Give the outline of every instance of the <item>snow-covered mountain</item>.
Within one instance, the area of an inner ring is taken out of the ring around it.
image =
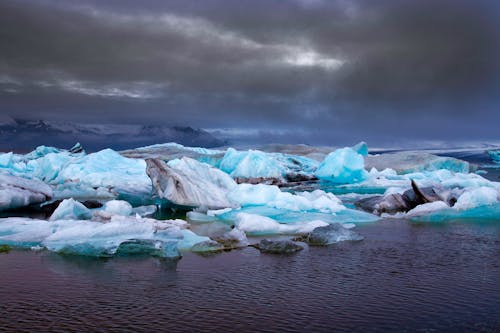
[[[185,145],[211,148],[225,143],[204,130],[189,127],[150,125],[121,125],[99,124],[80,124],[71,122],[36,120],[19,120],[3,117],[0,121],[0,151],[28,151],[41,144],[64,148],[68,148],[77,142],[81,143],[88,152],[110,147],[117,150],[168,142],[175,142]]]

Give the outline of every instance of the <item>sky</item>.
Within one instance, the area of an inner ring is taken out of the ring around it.
[[[82,123],[141,124],[203,127],[221,136],[246,138],[250,141],[320,144],[354,143],[361,140],[376,144],[417,141],[500,141],[500,2],[495,0],[359,0],[202,0],[107,0],[0,0],[0,113],[14,118],[73,121]]]

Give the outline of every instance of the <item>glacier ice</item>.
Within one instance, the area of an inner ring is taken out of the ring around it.
[[[490,157],[494,162],[499,163],[500,163],[500,150],[489,150],[488,153]]]
[[[278,183],[285,182],[285,179],[299,176],[306,177],[312,177],[312,174],[319,164],[317,161],[307,157],[295,155],[276,153],[268,153],[257,150],[238,151],[233,148],[228,148],[218,167],[225,172],[229,174],[240,182],[261,182],[265,180],[271,180]]]
[[[331,182],[340,184],[347,183],[354,183],[359,182],[367,178],[367,173],[364,167],[364,157],[351,148],[341,148],[343,149],[338,149],[326,156],[315,172],[316,177],[323,180],[327,180]]]
[[[173,204],[181,206],[196,207],[204,207],[212,209],[231,207],[235,205],[227,198],[227,193],[237,185],[232,178],[223,172],[208,165],[189,158],[183,158],[170,161],[168,164],[160,160],[150,159],[146,160],[147,164],[147,172],[153,184],[153,186],[159,198],[164,199]]]
[[[186,229],[187,223],[181,220],[157,220],[145,218],[114,216],[106,223],[88,220],[59,220],[49,221],[26,218],[8,218],[0,219],[0,243],[14,246],[28,248],[39,246],[44,247],[51,251],[62,253],[92,256],[112,256],[121,248],[121,254],[141,251],[145,255],[153,251],[157,255],[165,257],[178,257],[178,250],[190,250],[192,246],[198,243],[211,240],[207,237],[199,236]],[[153,250],[155,246],[158,251]]]
[[[351,148],[359,154],[363,156],[368,156],[368,147],[366,143],[367,142],[361,141],[363,142],[360,142]]]
[[[20,177],[7,174],[0,172],[0,210],[14,209],[30,205],[31,204],[42,203],[52,198],[53,192],[51,188],[43,182],[33,179],[27,179]]]
[[[112,200],[105,202],[104,207],[103,205],[102,211],[112,216],[113,215],[117,215],[128,216],[132,214],[133,210],[132,206],[127,201],[119,200]]]
[[[378,170],[382,170],[389,168],[395,171],[399,174],[404,174],[427,171],[434,171],[443,169],[459,173],[467,173],[471,171],[471,167],[470,163],[456,158],[439,156],[424,152],[413,152],[406,151],[402,152],[390,153],[375,155],[369,155],[365,157],[365,164],[368,169],[375,168]]]
[[[90,209],[89,209],[81,203],[77,201],[72,198],[66,199],[61,202],[56,209],[52,214],[49,221],[62,220],[87,220],[92,218],[92,213]]]
[[[233,200],[237,202],[242,206],[252,206],[263,205],[280,209],[296,211],[310,211],[314,210],[322,212],[333,213],[346,209],[335,195],[320,190],[316,190],[312,192],[298,192],[294,194],[281,191],[277,186],[260,184],[255,185],[249,184],[239,184],[234,190],[229,193],[229,197]]]
[[[238,151],[230,147],[226,152],[220,164],[220,169],[231,175],[234,178],[281,178],[285,176],[286,172],[286,168],[269,154],[256,150],[242,151]]]
[[[258,236],[261,235],[286,234],[302,234],[310,232],[317,227],[329,225],[327,223],[320,220],[303,222],[298,222],[291,224],[282,224],[268,217],[254,214],[244,213],[237,213],[235,220],[235,227],[243,231],[248,235]]]

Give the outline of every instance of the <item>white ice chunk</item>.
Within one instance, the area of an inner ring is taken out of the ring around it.
[[[280,209],[296,211],[310,211],[315,210],[325,212],[334,213],[345,209],[340,200],[333,194],[325,192],[321,190],[316,190],[312,192],[299,192],[295,194],[281,191],[277,186],[260,184],[255,185],[247,184],[239,184],[229,195],[230,198],[243,206],[256,205],[263,205]]]
[[[235,225],[239,229],[250,235],[261,235],[284,234],[303,234],[308,233],[320,226],[325,226],[329,224],[319,220],[304,222],[299,222],[291,224],[281,224],[270,218],[258,215],[245,213],[240,213],[236,215]]]
[[[394,170],[399,174],[403,174],[426,171],[433,171],[443,169],[449,170],[455,172],[466,173],[470,172],[470,164],[465,161],[450,157],[443,157],[424,152],[407,152],[400,152],[374,155],[370,155],[365,158],[365,162],[367,169],[371,169],[373,167],[379,170],[390,168]]]
[[[105,203],[103,207],[103,211],[108,214],[115,215],[128,216],[132,214],[132,210],[133,210],[132,206],[128,202],[121,200],[110,200]]]
[[[92,218],[92,212],[80,202],[76,201],[72,198],[66,199],[61,202],[56,209],[52,214],[50,218],[51,221],[60,220],[86,220]]]
[[[481,206],[490,205],[495,204],[499,202],[499,192],[493,188],[487,187],[481,187],[466,191],[459,197],[453,208],[460,210],[464,210]]]

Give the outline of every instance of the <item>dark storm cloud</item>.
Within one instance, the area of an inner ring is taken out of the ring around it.
[[[390,140],[389,135],[400,135],[448,138],[497,138],[497,130],[491,124],[498,120],[500,56],[500,7],[495,1],[431,0],[415,1],[394,0],[366,1],[277,0],[227,1],[218,0],[196,1],[38,1],[21,0],[0,2],[0,111],[19,117],[76,119],[81,121],[128,122],[186,124],[204,127],[276,128],[314,132],[313,138],[337,139],[352,137]]]

